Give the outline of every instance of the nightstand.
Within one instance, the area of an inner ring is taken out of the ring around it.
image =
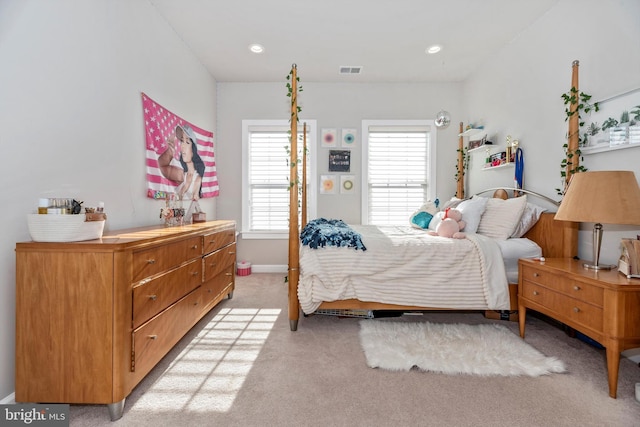
[[[548,258],[544,261],[525,259],[519,260],[519,272],[518,295],[520,337],[524,338],[526,313],[527,308],[537,311],[557,320],[597,341],[606,348],[606,357],[608,374],[609,394],[612,398],[616,398],[620,352],[630,348],[640,347],[640,279],[628,279],[616,270],[598,271],[584,268],[581,261],[568,258]]]

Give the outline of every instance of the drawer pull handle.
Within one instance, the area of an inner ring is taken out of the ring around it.
[[[580,311],[581,310],[577,307],[574,307],[573,310],[575,313],[579,313]]]
[[[227,273],[229,272],[225,273],[226,276],[232,276],[233,273]]]
[[[197,249],[198,247],[197,243],[196,245],[192,246],[192,249]]]
[[[148,338],[152,340],[155,340],[159,337],[156,335],[149,335]]]
[[[230,256],[231,255],[233,255],[237,252],[233,251],[229,251]]]
[[[580,287],[576,285],[573,289],[576,291],[582,290],[581,289]]]
[[[533,277],[538,277],[541,275],[538,273],[533,273]]]
[[[157,299],[157,295],[153,294],[155,295],[149,295],[149,299],[153,301],[155,301]]]
[[[150,259],[146,262],[148,262],[148,264],[155,264],[156,260],[154,259]]]
[[[191,273],[193,277],[194,276],[196,276],[200,273],[197,271],[195,271]]]
[[[533,291],[533,295],[537,296],[538,294],[539,296],[539,292],[537,291]]]
[[[210,262],[210,267],[214,267],[218,264],[214,262],[213,262],[211,264]]]

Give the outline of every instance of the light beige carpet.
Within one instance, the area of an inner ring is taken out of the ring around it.
[[[360,319],[318,315],[301,318],[297,332],[290,332],[287,314],[287,289],[283,274],[255,274],[238,278],[234,298],[223,302],[200,322],[134,390],[126,401],[123,418],[111,423],[105,405],[72,405],[70,412],[71,426],[199,427],[208,426],[398,426],[639,426],[640,406],[634,399],[635,382],[640,382],[640,368],[626,358],[621,361],[618,400],[608,397],[604,352],[574,338],[538,319],[528,320],[526,342],[548,356],[557,357],[567,364],[567,373],[536,377],[488,377],[417,372],[393,372],[368,368],[359,340]],[[500,323],[517,334],[517,323],[489,320],[478,313],[429,313],[419,316],[404,316],[393,321],[480,324]]]

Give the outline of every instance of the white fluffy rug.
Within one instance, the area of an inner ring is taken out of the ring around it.
[[[398,371],[407,371],[415,367],[422,370],[450,374],[463,374],[507,376],[537,376],[565,371],[565,366],[563,362],[553,357],[546,357],[504,326],[496,324],[480,324],[476,325],[456,324],[437,324],[426,322],[410,322],[363,320],[360,324],[360,340],[369,367]]]

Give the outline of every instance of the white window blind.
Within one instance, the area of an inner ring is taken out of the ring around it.
[[[285,147],[289,146],[288,133],[280,131],[254,131],[250,133],[249,152],[249,185],[250,229],[254,231],[272,231],[288,229],[289,208],[289,193],[288,189],[290,169],[288,165],[288,155]]]
[[[245,135],[244,177],[243,194],[243,222],[242,227],[243,233],[273,233],[286,235],[289,227],[290,177],[289,148],[289,123],[280,121],[243,121],[243,131]],[[303,124],[299,124],[298,129],[298,158],[301,159],[303,146],[302,141]],[[311,147],[311,126],[307,125],[307,145]],[[307,170],[308,184],[311,169],[308,165]],[[301,175],[302,169],[301,162],[298,170]],[[315,211],[308,207],[310,214]],[[312,196],[307,199],[312,200]]]
[[[407,225],[411,214],[430,197],[430,189],[435,187],[435,151],[433,129],[425,120],[420,126],[413,121],[403,125],[401,120],[384,124],[371,124],[363,125],[363,133],[366,137],[365,163],[367,190],[363,202],[363,222],[375,225]]]

